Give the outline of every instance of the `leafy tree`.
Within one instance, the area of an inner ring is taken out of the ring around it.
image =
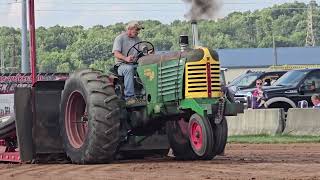
[[[307,13],[306,9],[308,6],[304,3],[295,2],[293,3],[287,3],[251,12],[234,12],[223,18],[215,21],[211,20],[202,20],[198,22],[199,28],[200,40],[202,45],[213,48],[265,48],[273,46],[273,38],[278,47],[300,46],[304,46],[305,42],[307,23]],[[81,26],[64,27],[59,25],[47,28],[43,27],[38,27],[36,35],[37,47],[38,69],[42,72],[71,72],[78,68],[89,67],[106,71],[113,65],[114,59],[111,51],[115,37],[125,30],[125,23],[118,23],[116,24],[107,26],[97,25],[86,29]],[[189,35],[190,43],[192,42],[191,26],[189,21],[176,20],[169,24],[162,24],[160,21],[150,20],[143,21],[145,29],[141,31],[140,35],[141,39],[149,41],[153,43],[157,51],[179,50],[179,35]],[[11,27],[0,27],[0,50],[4,57],[6,67],[16,66],[20,67],[21,38],[20,29],[16,29]],[[318,4],[314,14],[314,28],[318,45],[320,45],[319,39],[320,31],[320,12]]]

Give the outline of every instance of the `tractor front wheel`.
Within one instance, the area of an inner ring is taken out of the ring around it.
[[[62,95],[60,110],[60,118],[61,134],[64,147],[66,153],[73,163],[83,164],[102,163],[110,162],[113,158],[119,145],[120,127],[120,119],[119,100],[115,94],[113,86],[108,77],[104,76],[99,72],[88,69],[78,71],[72,74],[66,82]]]
[[[196,154],[193,151],[189,140],[188,133],[188,122],[183,118],[178,119],[180,120],[168,121],[166,125],[166,130],[170,146],[176,159],[181,160],[192,160],[197,158]]]
[[[192,148],[194,152],[198,157],[200,159],[206,160],[210,160],[215,156],[214,147],[214,135],[212,127],[210,122],[208,119],[197,114],[193,114],[190,118],[189,125],[189,138],[191,145]]]
[[[170,145],[176,158],[180,160],[192,160],[196,159],[205,160],[211,160],[215,156],[214,147],[214,135],[212,127],[208,119],[201,116],[197,114],[194,114],[190,117],[189,122],[182,118],[176,121],[169,121],[167,124],[167,132],[169,140]]]

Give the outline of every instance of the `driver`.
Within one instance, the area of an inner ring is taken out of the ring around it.
[[[143,102],[135,97],[134,86],[134,72],[135,66],[133,62],[137,57],[137,51],[130,51],[130,55],[126,56],[128,52],[130,47],[131,47],[135,44],[141,41],[139,37],[138,36],[140,30],[145,28],[137,21],[130,21],[126,27],[126,31],[117,36],[114,41],[113,48],[112,52],[115,58],[115,66],[118,66],[118,72],[117,72],[120,76],[124,76],[124,87],[125,85],[124,93],[127,107],[128,106]]]

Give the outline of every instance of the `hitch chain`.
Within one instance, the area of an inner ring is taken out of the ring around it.
[[[225,102],[225,98],[223,97],[222,96],[219,100],[217,114],[216,112],[215,121],[214,120],[215,124],[220,124],[223,119],[224,114]]]

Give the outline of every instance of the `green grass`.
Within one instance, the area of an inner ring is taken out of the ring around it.
[[[302,136],[282,135],[278,135],[274,136],[266,135],[243,135],[239,136],[232,136],[228,137],[228,142],[231,143],[241,143],[260,144],[275,144],[279,143],[280,144],[299,143],[320,143],[320,136]]]

